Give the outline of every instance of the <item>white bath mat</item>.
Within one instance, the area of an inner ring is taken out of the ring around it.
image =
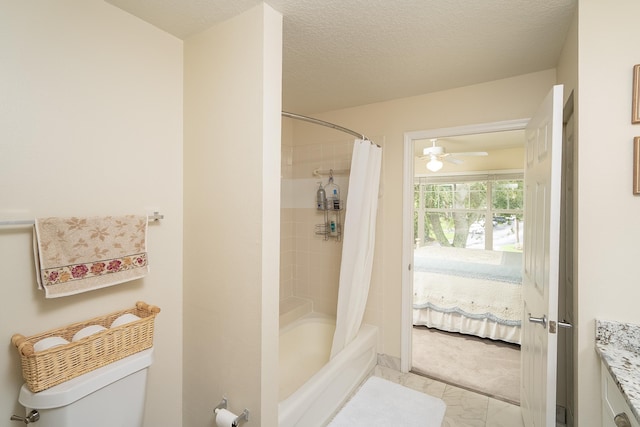
[[[355,395],[336,416],[329,425],[329,427],[419,427],[441,427],[447,405],[442,400],[408,388],[396,383],[375,376],[369,378]]]

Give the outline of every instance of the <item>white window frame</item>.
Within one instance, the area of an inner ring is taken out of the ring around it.
[[[429,208],[424,205],[424,198],[421,193],[419,198],[418,217],[418,229],[416,239],[416,243],[420,242],[424,243],[425,236],[424,223],[424,218],[427,213],[452,213],[456,212],[471,213],[484,213],[485,221],[485,250],[493,250],[493,215],[499,213],[524,215],[524,209],[507,209],[495,210],[493,206],[493,185],[496,181],[513,180],[524,180],[524,172],[507,171],[509,172],[496,172],[489,174],[485,173],[481,174],[449,175],[439,175],[435,177],[425,176],[418,176],[414,178],[414,185],[441,184],[450,184],[454,185],[466,182],[487,182],[486,201],[486,208],[482,209],[438,208]],[[422,185],[419,190],[422,194]]]

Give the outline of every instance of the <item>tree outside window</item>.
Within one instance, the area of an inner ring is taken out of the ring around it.
[[[432,245],[480,249],[522,251],[522,226],[524,201],[523,178],[510,176],[506,179],[501,179],[499,175],[482,179],[470,180],[469,178],[456,180],[451,176],[445,181],[429,182],[427,178],[417,178],[414,187],[414,234],[417,246]]]

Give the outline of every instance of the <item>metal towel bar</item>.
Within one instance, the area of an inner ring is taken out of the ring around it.
[[[0,221],[0,226],[21,226],[34,225],[36,221],[32,219],[30,220],[8,220]],[[154,212],[153,214],[148,216],[148,221],[158,221],[164,219],[164,215],[163,215],[158,212]]]

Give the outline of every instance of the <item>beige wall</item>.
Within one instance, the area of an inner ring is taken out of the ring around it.
[[[278,288],[280,211],[280,170],[281,16],[267,6],[260,5],[185,41],[185,117],[184,328],[184,426],[213,425],[212,409],[223,396],[228,396],[231,411],[239,413],[246,407],[251,411],[251,422],[256,425],[277,425]]]
[[[166,218],[148,228],[148,247],[151,270],[146,278],[104,289],[56,299],[45,299],[44,294],[36,289],[30,227],[0,228],[0,256],[2,268],[2,285],[0,289],[0,340],[3,344],[0,359],[0,414],[4,426],[12,413],[24,413],[16,398],[22,382],[17,351],[9,344],[12,333],[33,334],[132,306],[139,299],[162,307],[155,328],[155,359],[149,374],[145,426],[180,425],[182,382],[182,115],[182,41],[100,0],[59,0],[54,2],[3,1],[0,17],[0,94],[0,219],[30,219],[43,216],[86,216],[143,212],[157,208]]]
[[[607,2],[580,2],[578,26],[578,67],[579,83],[577,108],[579,141],[578,158],[578,286],[578,376],[578,421],[580,425],[588,425],[590,421],[600,419],[599,388],[599,361],[594,350],[594,319],[605,319],[640,324],[640,312],[638,305],[640,294],[635,266],[637,262],[640,227],[635,223],[640,216],[640,199],[632,194],[632,174],[633,138],[640,135],[640,126],[631,124],[632,67],[640,62],[640,52],[637,46],[637,18],[640,14],[640,3],[634,0],[621,0],[613,7]]]
[[[401,296],[402,200],[403,146],[404,132],[444,128],[525,118],[532,115],[555,81],[555,69],[540,72],[492,82],[414,97],[319,114],[315,117],[364,133],[383,147],[382,194],[379,207],[376,250],[371,292],[366,315],[366,321],[380,325],[382,332],[381,353],[400,358]],[[312,141],[335,138],[335,131],[297,121],[294,125],[294,139]]]

